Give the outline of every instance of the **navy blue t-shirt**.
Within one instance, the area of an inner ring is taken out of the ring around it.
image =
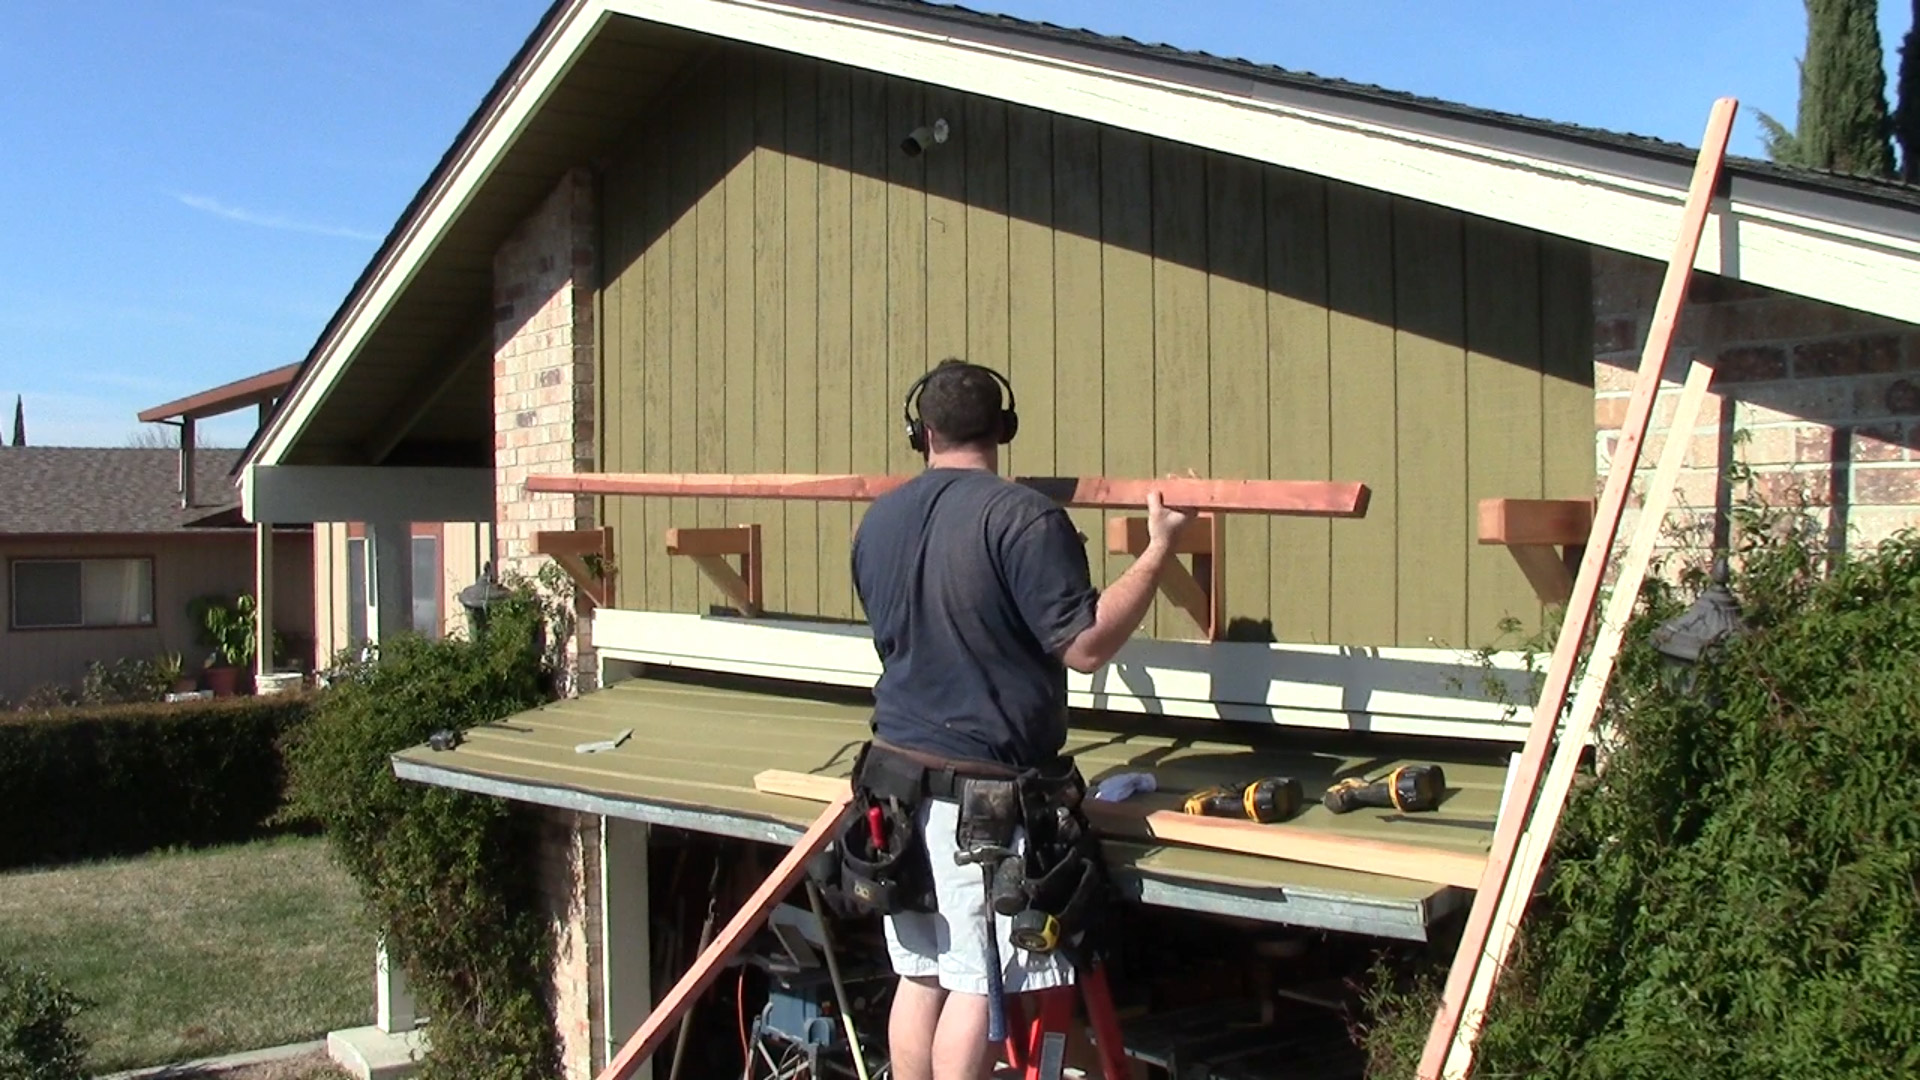
[[[871,504],[854,539],[852,564],[855,586],[871,626],[883,673],[875,688],[874,734],[892,744],[950,758],[1028,767],[1057,756],[1066,738],[1064,648],[1094,621],[1097,600],[1084,543],[1063,508],[1041,493],[979,469],[931,468]]]

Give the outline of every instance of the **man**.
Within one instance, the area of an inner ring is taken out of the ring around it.
[[[1092,586],[1084,542],[1063,509],[1046,496],[998,476],[998,446],[1012,439],[1017,423],[1010,383],[1004,408],[997,372],[948,359],[917,383],[906,399],[908,437],[927,462],[922,474],[872,503],[854,540],[853,575],[884,670],[874,690],[873,749],[965,775],[1005,777],[1058,759],[1066,738],[1066,668],[1089,674],[1111,658],[1141,622],[1188,513],[1165,508],[1156,492],[1148,502],[1149,544],[1131,567],[1103,593]],[[954,865],[958,803],[929,795],[916,811],[937,912],[894,911],[884,920],[890,957],[899,981],[888,1028],[895,1080],[971,1080],[986,1076],[996,1048],[988,1043],[987,897],[979,867]],[[1073,971],[1058,954],[1038,956],[1013,949],[1006,917],[997,917],[995,936],[1007,995],[1072,983]]]

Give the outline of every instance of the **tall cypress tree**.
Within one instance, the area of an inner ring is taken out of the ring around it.
[[[1913,13],[1909,30],[1900,49],[1901,59],[1898,78],[1898,104],[1893,123],[1895,136],[1900,146],[1901,178],[1910,183],[1920,182],[1920,0],[1913,0]]]
[[[1801,62],[1797,129],[1790,132],[1768,115],[1761,113],[1769,155],[1781,163],[1854,174],[1892,176],[1893,161],[1882,51],[1877,24],[1875,0],[1804,0],[1809,23],[1806,56]]]

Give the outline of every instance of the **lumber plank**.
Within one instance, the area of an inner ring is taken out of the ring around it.
[[[1106,535],[1108,551],[1138,556],[1145,550],[1149,542],[1148,519],[1144,516],[1123,516],[1108,519]],[[1172,555],[1210,554],[1213,550],[1211,529],[1199,527],[1200,522],[1194,522],[1175,539]]]
[[[850,801],[850,792],[844,790],[831,799],[815,821],[717,935],[598,1076],[596,1080],[628,1080],[639,1064],[651,1058],[664,1042],[681,1016],[718,977],[726,961],[740,950],[805,871],[808,862],[834,839]]]
[[[1478,540],[1482,544],[1529,545],[1579,545],[1586,541],[1594,516],[1594,504],[1591,499],[1568,500],[1508,498],[1485,498],[1480,501],[1478,509]]]
[[[1694,428],[1714,373],[1706,364],[1691,363],[1676,407],[1672,430],[1646,492],[1646,499],[1619,570],[1568,721],[1560,739],[1532,815],[1522,835],[1513,873],[1501,895],[1488,945],[1479,956],[1476,972],[1463,1008],[1461,1026],[1450,1049],[1444,1075],[1464,1076],[1482,1014],[1507,960],[1572,787],[1585,744],[1593,728],[1677,483],[1688,454]]]
[[[1190,815],[1173,811],[1147,811],[1136,805],[1088,800],[1082,804],[1089,820],[1104,834],[1312,864],[1406,879],[1469,888],[1479,880],[1483,860],[1477,855],[1326,833],[1296,827]],[[847,779],[783,770],[765,770],[755,775],[755,789],[762,793],[818,801],[843,801],[850,795]]]
[[[1467,997],[1521,840],[1521,830],[1530,815],[1546,754],[1554,736],[1592,616],[1605,567],[1615,539],[1654,406],[1662,372],[1688,290],[1702,232],[1719,179],[1737,105],[1732,98],[1720,98],[1714,104],[1685,203],[1679,233],[1656,306],[1625,417],[1574,587],[1536,707],[1534,719],[1515,775],[1508,810],[1500,816],[1490,853],[1417,1069],[1418,1080],[1438,1080],[1459,1031]]]
[[[540,531],[535,534],[533,548],[535,554],[552,556],[571,555],[586,555],[607,556],[612,553],[611,537],[612,531],[610,525],[596,529],[561,531]]]
[[[669,528],[666,532],[666,550],[669,555],[701,556],[742,555],[749,553],[752,545],[752,526],[738,526],[703,528]]]
[[[1150,492],[1160,492],[1166,504],[1204,511],[1353,518],[1366,515],[1371,495],[1367,484],[1352,482],[1172,478],[1164,479],[1128,479],[1101,477],[1013,477],[1013,481],[1038,490],[1058,502],[1078,508],[1131,509],[1145,506]],[[528,476],[525,490],[535,493],[602,495],[668,495],[680,497],[794,499],[865,502],[878,498],[913,478],[905,475],[814,475],[808,474],[636,473],[558,474]]]

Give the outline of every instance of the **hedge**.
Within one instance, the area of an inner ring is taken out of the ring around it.
[[[172,846],[193,846],[244,840],[261,834],[283,803],[285,783],[281,739],[307,720],[313,695],[292,694],[161,704],[128,705],[0,715],[0,869],[137,853]]]

